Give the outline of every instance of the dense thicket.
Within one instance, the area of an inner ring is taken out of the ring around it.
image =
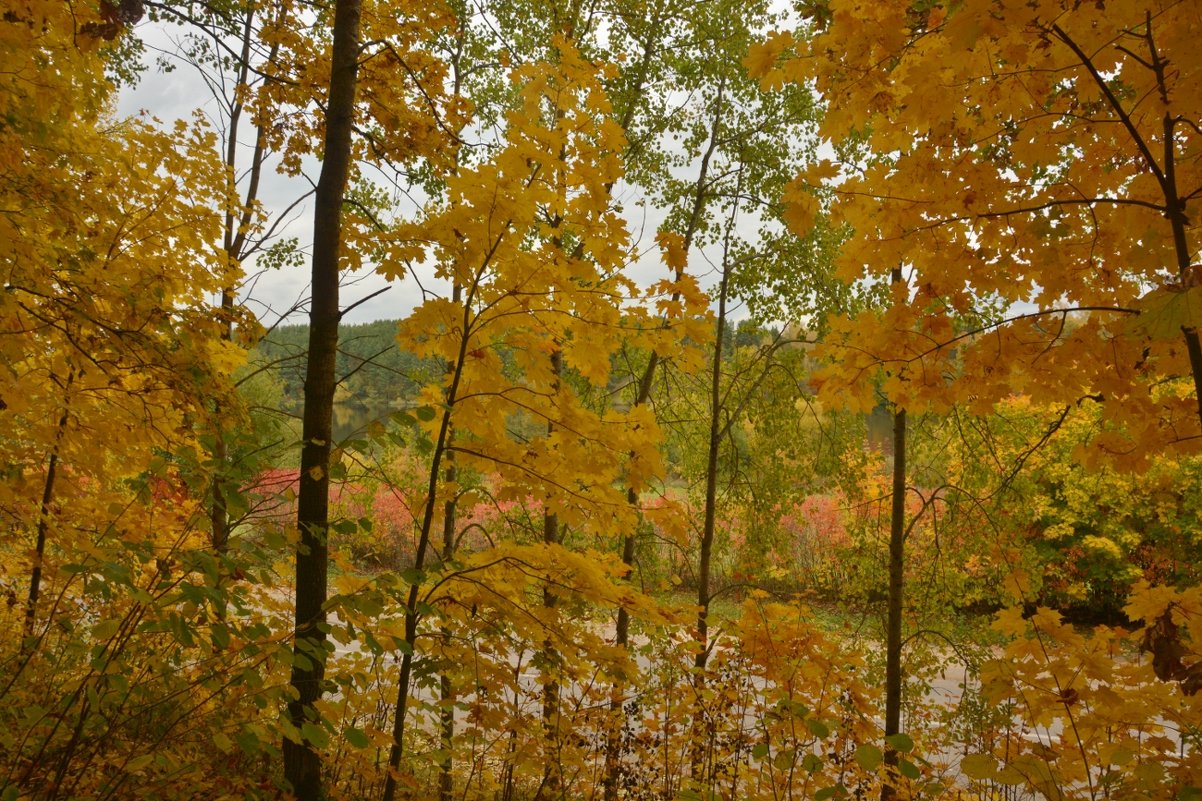
[[[67,799],[770,799],[899,798],[1196,799],[1202,795],[1202,576],[1197,204],[1202,188],[1202,21],[1194,4],[1170,0],[805,3],[787,11],[757,0],[500,3],[254,0],[145,4],[178,45],[166,57],[201,74],[211,94],[183,121],[118,117],[112,80],[171,81],[138,63],[141,3],[14,0],[0,21],[0,621],[0,801]],[[344,325],[339,281],[371,271],[421,300],[399,321]],[[309,269],[315,320],[261,327],[255,270]],[[291,226],[307,203],[315,207],[314,242]],[[1123,625],[1073,628],[1062,613]],[[340,428],[337,406],[354,406],[363,418]]]

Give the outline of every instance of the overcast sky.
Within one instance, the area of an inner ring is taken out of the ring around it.
[[[177,119],[190,119],[198,108],[217,124],[219,105],[196,70],[190,65],[182,64],[170,73],[162,73],[154,64],[160,52],[175,52],[172,38],[178,36],[180,28],[144,21],[135,31],[147,45],[146,69],[138,86],[124,88],[119,95],[117,113],[121,117],[147,113],[169,126]],[[309,265],[307,261],[300,268],[256,272],[253,265],[246,265],[249,278],[244,298],[265,324],[272,324],[283,314],[307,301],[309,293]],[[406,281],[390,288],[383,294],[353,309],[345,319],[350,322],[399,317],[407,313],[419,299],[412,282]],[[259,197],[273,220],[310,188],[308,181],[279,175],[273,167],[265,172]],[[311,241],[313,204],[310,198],[295,208],[279,231],[280,237],[296,237],[306,251]],[[388,285],[383,279],[372,273],[348,277],[341,299],[344,307]],[[307,318],[303,311],[291,313],[287,322],[305,322]],[[314,160],[306,166],[310,177],[316,181],[319,164]]]
[[[117,114],[121,117],[148,114],[169,126],[177,119],[190,119],[198,108],[220,129],[219,105],[195,68],[183,62],[171,73],[162,73],[155,64],[160,55],[179,51],[173,40],[180,35],[180,27],[143,21],[135,31],[147,46],[146,68],[137,87],[124,87],[118,98]],[[345,308],[385,288],[385,292],[353,308],[344,319],[345,323],[404,317],[421,299],[422,287],[435,293],[443,289],[429,274],[410,276],[390,286],[382,277],[367,271],[345,276],[340,304]],[[271,326],[287,313],[286,323],[306,323],[310,265],[307,259],[301,267],[258,272],[253,265],[244,265],[249,273],[243,298],[264,323]],[[653,240],[663,216],[659,210],[639,207],[637,193],[617,187],[616,193],[628,218],[631,238],[642,255],[627,271],[631,278],[645,286],[667,275]],[[308,179],[282,176],[272,168],[264,173],[259,196],[273,221],[311,187]],[[296,237],[306,253],[312,238],[312,197],[297,205],[277,234],[281,237]],[[693,266],[705,287],[715,281],[704,274],[712,269],[701,253],[693,253]],[[315,183],[320,166],[314,158],[305,166],[309,178]],[[733,318],[745,316],[743,310],[734,310]],[[243,140],[250,135],[249,126],[244,126]],[[249,141],[244,143],[249,156]]]

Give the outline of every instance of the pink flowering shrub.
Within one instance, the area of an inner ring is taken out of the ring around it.
[[[403,454],[379,472],[353,474],[331,485],[331,525],[334,532],[331,545],[353,563],[365,569],[402,569],[414,565],[426,494],[424,466],[416,458]],[[531,521],[541,517],[541,507],[536,501],[494,500],[488,491],[462,490],[455,517],[455,552],[480,550],[497,541],[514,537],[516,532],[532,526]],[[284,530],[295,523],[299,470],[280,468],[262,472],[244,489],[252,508],[247,520],[257,527]],[[443,550],[443,511],[441,503],[435,513],[426,564],[436,563]]]
[[[846,562],[844,557],[850,542],[845,519],[845,501],[841,494],[810,495],[782,510],[779,524],[787,550],[788,567],[798,585],[821,591],[834,591],[846,581]]]

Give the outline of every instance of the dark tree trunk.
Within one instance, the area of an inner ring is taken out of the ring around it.
[[[327,597],[329,484],[333,399],[336,382],[335,361],[340,316],[338,255],[341,239],[341,210],[350,168],[350,155],[359,48],[360,0],[336,0],[333,27],[333,44],[323,164],[315,194],[315,208],[310,323],[297,520],[299,540],[296,555],[295,634],[291,683],[297,697],[288,704],[288,720],[299,732],[306,723],[320,724],[313,704],[322,696],[326,642],[324,604]],[[298,801],[319,801],[325,797],[320,754],[303,736],[299,742],[286,738],[283,744],[284,774]]]
[[[33,652],[28,643],[34,635],[41,583],[51,508],[57,474],[59,452],[69,419],[70,401],[70,392],[75,374],[73,368],[68,374],[64,389],[64,401],[63,410],[57,425],[54,442],[48,458],[47,471],[40,504],[33,563],[30,578],[30,587],[26,604],[23,634],[25,641],[22,645],[22,651],[27,657]]]
[[[690,771],[695,782],[701,781],[710,733],[710,725],[702,705],[706,681],[705,672],[711,645],[709,640],[708,617],[711,600],[711,564],[716,525],[717,488],[720,446],[724,430],[721,419],[723,408],[721,386],[723,343],[725,335],[729,269],[724,267],[719,288],[716,336],[711,365],[709,423],[705,485],[705,502],[698,571],[697,612],[695,635],[697,652],[694,658],[694,696],[698,703],[692,724],[691,739]]]
[[[715,536],[718,468],[722,430],[721,414],[723,410],[721,390],[721,375],[726,319],[727,292],[729,271],[724,271],[720,283],[719,290],[716,337],[711,368],[709,424],[707,451],[705,501],[702,535],[699,558],[696,637],[699,649],[695,659],[695,666],[699,671],[705,668],[708,660],[708,614],[711,597],[710,577],[713,541]]]
[[[440,677],[440,747],[443,752],[439,776],[439,801],[451,801],[454,787],[453,770],[453,751],[455,728],[454,707],[456,700],[456,691],[453,679],[448,670],[444,670]],[[445,567],[454,559],[456,549],[457,509],[457,496],[451,495],[444,503],[442,558]],[[449,448],[446,458],[445,480],[448,485],[453,485],[459,475],[454,460],[454,451]],[[440,632],[445,650],[450,646],[452,631],[444,626]],[[452,292],[452,300],[457,304],[462,302],[462,287],[456,282]],[[453,378],[456,364],[448,361],[444,371]],[[448,429],[448,447],[454,444],[454,427]]]
[[[57,471],[59,449],[68,421],[68,407],[65,405],[57,427],[55,441],[48,460],[47,469],[39,511],[39,518],[36,533],[35,553],[30,579],[30,587],[26,605],[23,637],[28,641],[34,636],[48,529]],[[28,644],[22,644],[22,652],[26,651]],[[69,377],[67,385],[69,390],[71,381]]]
[[[453,436],[452,416],[458,396],[458,389],[467,357],[472,328],[472,307],[479,285],[475,283],[470,289],[462,307],[462,334],[459,344],[459,350],[454,362],[451,381],[445,396],[445,403],[433,452],[429,476],[428,493],[414,558],[414,569],[419,572],[425,569],[434,523],[438,488],[444,458],[452,459],[451,443]],[[420,579],[411,585],[407,595],[404,620],[406,649],[402,652],[393,723],[393,740],[389,751],[388,766],[382,800],[393,801],[397,792],[397,776],[403,754],[409,690],[411,686],[416,638],[420,615],[419,609]],[[455,297],[459,299],[461,290],[457,286]]]
[[[558,679],[559,654],[552,639],[549,635],[544,641],[541,657],[543,672],[542,722],[544,745],[544,776],[535,799],[556,798],[561,794],[561,771],[558,762],[558,735],[560,699],[560,687]],[[562,533],[557,515],[544,509],[543,543],[550,546],[561,543]],[[563,370],[562,351],[556,350],[551,354],[552,370],[557,379],[553,390],[558,393],[559,385],[558,379]],[[543,588],[543,606],[552,611],[558,604],[558,598],[549,586]],[[554,431],[554,425],[549,423],[546,430],[549,437]]]
[[[900,733],[902,690],[902,614],[904,603],[904,548],[906,528],[905,511],[906,476],[906,411],[898,408],[893,415],[893,463],[888,572],[889,580],[887,603],[886,644],[886,701],[884,733],[886,737]],[[891,765],[897,765],[898,755],[892,747],[886,746],[886,762]],[[894,798],[894,788],[886,783],[882,790],[882,799]]]
[[[902,691],[902,614],[904,603],[904,547],[906,534],[905,495],[907,486],[906,411],[902,408],[895,407],[893,418],[893,462],[888,572],[889,580],[887,602],[886,643],[886,703],[884,735],[888,737],[900,733]],[[888,765],[897,765],[898,753],[886,743],[885,760]],[[897,794],[892,786],[887,783],[882,788],[882,799],[892,799]],[[893,284],[903,280],[900,267],[892,271]]]

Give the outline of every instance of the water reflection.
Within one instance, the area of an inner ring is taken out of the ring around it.
[[[340,442],[346,439],[364,435],[368,426],[375,421],[386,419],[397,410],[391,406],[385,405],[366,406],[357,405],[335,404],[333,410],[333,437],[335,442]]]

